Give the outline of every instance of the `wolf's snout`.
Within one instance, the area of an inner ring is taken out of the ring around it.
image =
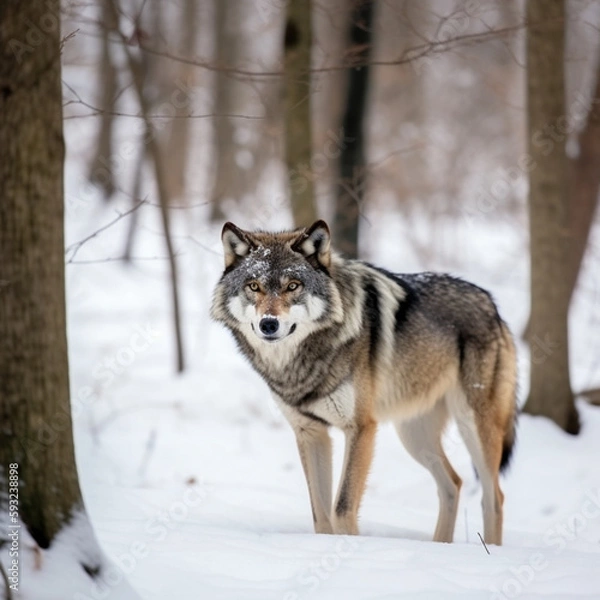
[[[259,326],[260,330],[264,335],[269,336],[276,334],[279,328],[279,323],[278,319],[270,317],[265,317],[260,320]]]

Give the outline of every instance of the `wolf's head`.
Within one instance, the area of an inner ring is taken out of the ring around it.
[[[225,223],[222,233],[226,269],[215,291],[211,312],[214,319],[243,334],[252,346],[259,347],[276,344],[283,341],[298,342],[313,332],[342,321],[343,313],[340,295],[330,275],[331,257],[329,228],[324,221],[318,221],[306,229],[276,233],[243,231],[231,223]]]

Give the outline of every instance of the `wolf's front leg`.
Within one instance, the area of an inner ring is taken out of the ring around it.
[[[332,453],[331,440],[326,426],[315,421],[306,426],[294,426],[300,456],[308,486],[312,510],[315,532],[331,534],[333,530],[330,519],[332,496]]]
[[[334,515],[332,516],[334,533],[356,535],[358,534],[358,512],[366,484],[367,477],[372,460],[377,425],[375,421],[369,421],[362,424],[357,424],[345,430],[346,444],[343,470],[334,510]]]

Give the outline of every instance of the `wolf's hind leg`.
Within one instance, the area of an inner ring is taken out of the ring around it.
[[[448,418],[448,412],[446,403],[442,398],[430,412],[410,420],[396,423],[396,429],[401,440],[411,456],[430,471],[437,484],[439,501],[439,514],[434,535],[434,541],[441,542],[452,542],[459,500],[461,480],[450,464],[444,452],[441,441],[441,437]]]
[[[455,418],[461,435],[470,454],[482,486],[482,505],[485,543],[502,545],[503,505],[504,497],[499,484],[499,470],[502,452],[502,429],[492,420],[475,412],[467,403],[466,398],[462,402],[458,401],[454,403],[452,411]]]
[[[309,491],[315,532],[331,534],[333,530],[330,518],[332,499],[332,450],[331,441],[326,425],[314,421],[304,426],[294,426],[297,444]]]

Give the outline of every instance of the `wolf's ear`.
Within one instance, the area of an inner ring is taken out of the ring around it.
[[[223,228],[221,237],[224,249],[225,267],[226,270],[232,267],[243,258],[249,254],[250,250],[257,246],[250,240],[248,233],[240,229],[230,222],[226,222]]]
[[[325,221],[319,220],[301,233],[298,238],[291,246],[292,250],[301,254],[316,268],[323,267],[327,269],[330,267],[331,260],[330,239],[331,237],[329,228]]]

